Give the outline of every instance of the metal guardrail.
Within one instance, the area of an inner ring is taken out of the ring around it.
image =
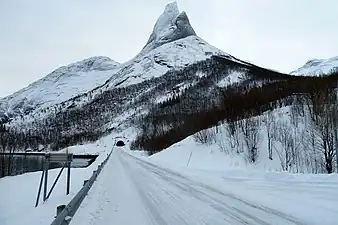
[[[54,220],[51,224],[52,225],[68,225],[85,197],[92,186],[105,165],[109,159],[111,155],[113,150],[112,150],[104,161],[99,165],[97,170],[93,171],[93,175],[91,177],[84,185],[76,195],[68,204],[62,211]]]

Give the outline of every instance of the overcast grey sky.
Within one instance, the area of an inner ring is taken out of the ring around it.
[[[5,96],[26,86],[30,83],[44,76],[56,68],[88,57],[100,55],[108,56],[117,62],[124,62],[136,55],[146,42],[158,17],[162,12],[166,4],[173,0],[102,0],[98,1],[88,0],[75,1],[65,0],[50,1],[42,0],[17,1],[13,0],[0,0],[0,96]],[[308,60],[314,58],[329,58],[338,55],[338,0],[181,0],[177,0],[180,11],[186,11],[192,25],[199,36],[211,44],[234,56],[262,66],[285,72],[289,72],[301,66]]]

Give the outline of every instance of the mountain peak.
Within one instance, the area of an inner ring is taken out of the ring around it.
[[[105,56],[95,56],[93,57],[87,58],[83,60],[72,63],[66,66],[63,66],[52,72],[54,73],[60,73],[79,72],[100,71],[109,70],[119,65],[120,64]]]
[[[324,60],[316,59],[310,59],[312,60],[308,60],[304,65],[304,66],[308,66],[308,67],[312,66],[316,66],[322,62]]]
[[[157,21],[153,29],[153,31],[146,45],[141,52],[147,52],[160,46],[164,44],[172,42],[189,36],[196,35],[195,31],[190,24],[187,14],[184,12],[179,12],[179,10],[176,2],[173,2],[166,5],[164,12],[160,16]]]
[[[290,73],[290,74],[295,75],[317,76],[323,75],[327,75],[333,72],[338,70],[338,56],[327,59],[312,59],[306,62],[303,66],[296,70]]]
[[[166,5],[165,8],[164,13],[163,11],[162,16],[163,14],[174,13],[178,15],[179,13],[179,11],[178,6],[176,1],[172,2]]]

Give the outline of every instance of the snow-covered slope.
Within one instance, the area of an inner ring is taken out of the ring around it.
[[[298,69],[290,73],[290,74],[295,75],[317,76],[330,74],[332,72],[338,70],[338,56],[328,59],[317,59],[309,60],[305,65]]]
[[[124,87],[133,84],[139,83],[145,80],[161,76],[169,70],[178,70],[197,62],[209,58],[214,55],[221,55],[232,60],[237,61],[230,55],[212,46],[202,39],[197,36],[189,21],[187,14],[184,12],[179,12],[176,1],[167,5],[164,11],[158,19],[147,43],[138,55],[131,60],[121,65],[122,69],[113,77],[109,81],[105,86],[105,89],[110,89],[116,87]]]
[[[249,153],[249,149],[246,141],[248,140],[239,124],[246,123],[245,119],[233,124],[234,129],[227,123],[219,124],[209,129],[203,130],[176,143],[160,152],[150,156],[151,159],[162,162],[169,166],[188,166],[195,169],[202,170],[220,170],[224,171],[228,170],[236,172],[236,170],[246,170],[252,173],[256,170],[261,171],[272,171],[276,172],[281,171],[310,173],[316,171],[325,172],[323,154],[316,153],[311,155],[312,149],[308,124],[306,124],[310,119],[306,113],[304,116],[297,116],[290,105],[270,111],[258,116],[250,118],[250,121],[256,121],[257,128],[253,126],[251,129],[256,131],[257,161],[253,163],[248,160]],[[282,138],[284,136],[289,141],[300,143],[295,148],[297,151],[292,158],[290,155],[291,150],[286,148]],[[269,149],[269,142],[272,150],[270,156]],[[290,122],[292,117],[296,126]]]
[[[15,115],[29,112],[39,107],[47,107],[67,100],[80,94],[85,93],[98,86],[101,85],[115,73],[118,67],[119,63],[116,62],[107,57],[93,57],[61,67],[57,69],[43,78],[31,84],[27,87],[11,95],[0,100],[0,115],[4,113]]]
[[[125,63],[119,72],[109,80],[105,87],[109,89],[116,87],[124,87],[157,77],[161,76],[170,70],[179,70],[198,61],[201,61],[211,57],[213,55],[222,55],[231,58],[231,56],[212,46],[197,36],[188,36],[188,37],[164,44],[151,51],[139,55],[129,62]]]
[[[61,67],[44,78],[30,85],[26,88],[4,99],[0,100],[0,112],[6,112],[11,115],[16,115],[29,112],[40,107],[44,107],[64,102],[72,98],[81,94],[85,94],[90,91],[90,96],[96,96],[106,91],[119,87],[125,87],[158,77],[163,75],[170,70],[179,70],[197,62],[202,61],[214,55],[220,55],[231,60],[236,61],[233,57],[212,46],[196,35],[185,12],[179,12],[176,1],[167,5],[164,11],[158,19],[155,25],[148,41],[139,54],[132,59],[120,65],[106,57],[100,57],[92,58],[72,64],[66,67]],[[78,97],[77,102],[84,103],[91,100],[85,95]],[[72,100],[66,105],[74,105]]]
[[[242,81],[247,79],[246,74],[242,72],[236,71],[234,71],[226,77],[217,83],[217,86],[222,87],[226,87],[236,83],[240,83]]]

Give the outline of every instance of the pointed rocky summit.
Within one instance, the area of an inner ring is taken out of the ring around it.
[[[172,2],[166,6],[164,12],[160,16],[157,21],[153,29],[153,31],[146,45],[142,51],[143,53],[147,52],[164,44],[172,42],[189,36],[196,35],[195,31],[190,24],[188,17],[184,11],[180,13],[176,2]]]

